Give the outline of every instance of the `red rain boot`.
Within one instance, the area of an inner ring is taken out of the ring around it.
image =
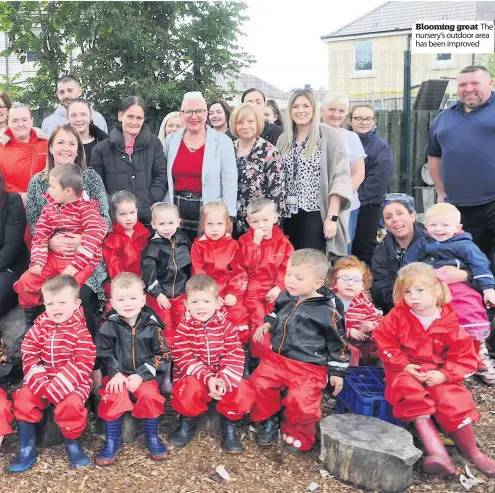
[[[477,446],[471,423],[455,431],[450,435],[455,442],[459,450],[463,456],[473,463],[476,468],[488,477],[492,478],[495,477],[495,461],[480,451]]]
[[[423,464],[423,468],[426,473],[433,475],[446,475],[455,473],[455,468],[439,435],[437,428],[430,418],[426,416],[415,418],[414,424],[422,443],[425,448],[427,455]]]

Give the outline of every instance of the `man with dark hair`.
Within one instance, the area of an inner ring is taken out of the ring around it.
[[[259,89],[251,88],[243,92],[241,99],[241,103],[248,103],[258,107],[259,110],[264,114],[265,105],[266,101],[265,95]],[[274,145],[276,145],[277,141],[279,137],[283,132],[283,128],[277,125],[265,122],[264,128],[260,136],[262,138]]]
[[[63,75],[57,82],[57,89],[56,94],[59,100],[62,104],[58,107],[53,114],[45,118],[42,123],[42,129],[46,134],[50,135],[53,130],[57,125],[66,124],[68,123],[67,114],[67,109],[73,99],[81,97],[82,93],[82,89],[79,84],[76,78],[71,75]],[[94,124],[106,133],[108,133],[108,128],[105,119],[99,112],[92,110],[92,119]]]
[[[492,91],[494,82],[485,67],[473,65],[462,69],[457,79],[457,90],[459,102],[451,108],[443,110],[432,123],[425,151],[428,157],[429,170],[437,190],[439,202],[447,201],[457,206],[461,213],[464,230],[472,234],[474,241],[491,260],[495,236],[495,97]]]

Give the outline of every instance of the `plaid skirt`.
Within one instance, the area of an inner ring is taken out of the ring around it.
[[[195,194],[188,192],[174,192],[174,204],[177,206],[181,220],[181,229],[189,238],[192,243],[198,235],[200,213],[202,205],[202,198],[201,194]]]

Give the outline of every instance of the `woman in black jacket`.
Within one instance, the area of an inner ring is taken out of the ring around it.
[[[77,130],[83,144],[86,157],[86,166],[90,167],[90,162],[92,150],[96,145],[99,142],[108,138],[107,134],[92,122],[92,115],[90,103],[82,98],[75,98],[69,105],[67,111],[68,122]]]
[[[150,133],[148,126],[144,123],[145,115],[145,105],[142,99],[136,96],[130,96],[123,99],[121,109],[118,114],[120,124],[112,129],[108,139],[98,143],[93,149],[91,157],[91,168],[95,169],[101,176],[108,194],[112,195],[118,191],[125,190],[129,191],[135,195],[138,201],[138,209],[139,221],[149,227],[151,216],[150,206],[154,203],[163,201],[167,188],[167,174],[166,161],[162,145],[158,138]]]
[[[393,289],[398,272],[403,265],[403,258],[411,245],[423,235],[423,231],[416,223],[416,214],[409,204],[400,200],[393,200],[385,204],[382,212],[384,224],[388,232],[382,243],[377,247],[372,258],[372,269],[373,280],[371,290],[374,303],[387,314],[393,307]],[[464,282],[468,277],[467,272],[452,266],[442,268],[448,278],[447,283]]]
[[[16,305],[17,301],[17,296],[13,289],[13,284],[18,280],[20,276],[28,267],[28,252],[24,240],[24,236],[26,228],[26,217],[24,207],[20,196],[16,193],[7,193],[5,181],[2,173],[0,171],[0,317],[4,315]]]

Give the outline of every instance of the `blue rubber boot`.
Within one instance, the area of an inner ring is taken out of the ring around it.
[[[90,461],[89,457],[85,453],[77,440],[69,439],[64,436],[64,444],[71,467],[82,467],[88,465]]]
[[[36,424],[23,421],[18,421],[18,432],[20,444],[19,452],[17,456],[14,460],[8,467],[9,472],[23,472],[29,469],[37,461],[36,438]]]
[[[100,466],[107,466],[112,464],[115,462],[116,456],[120,449],[121,445],[122,423],[122,416],[116,420],[112,421],[104,421],[105,433],[105,443],[103,448],[96,457],[96,463]]]
[[[161,461],[165,459],[168,454],[168,450],[166,446],[160,439],[158,436],[158,431],[160,420],[159,416],[158,418],[143,418],[142,420],[144,427],[144,432],[146,444],[149,452],[153,459],[157,461]]]

